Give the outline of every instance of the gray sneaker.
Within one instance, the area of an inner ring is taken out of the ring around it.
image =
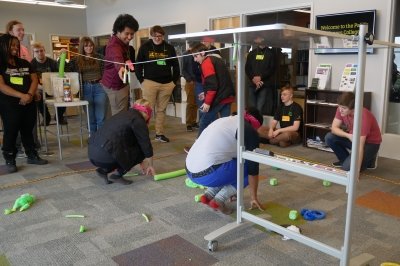
[[[16,155],[17,158],[27,158],[27,156],[23,150],[19,150]]]

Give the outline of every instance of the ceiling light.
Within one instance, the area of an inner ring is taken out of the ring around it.
[[[307,9],[296,9],[292,11],[303,13],[307,13],[310,14],[311,12],[311,10]]]
[[[9,2],[19,3],[32,4],[36,4],[36,1],[32,0],[0,0],[0,1]]]
[[[85,5],[77,4],[71,4],[69,3],[73,1],[58,1],[54,2],[44,1],[26,0],[0,0],[0,1],[17,3],[34,4],[50,6],[61,7],[75,8],[84,9],[88,6]]]

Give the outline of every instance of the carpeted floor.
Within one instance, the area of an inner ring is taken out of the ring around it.
[[[178,235],[174,235],[172,236],[152,243],[116,256],[112,259],[120,266],[151,266],[155,265],[176,266],[188,265],[199,266],[203,266],[212,265],[219,261],[208,253],[187,241]]]
[[[167,255],[172,262],[182,257],[184,262],[221,265],[300,265],[318,265],[331,266],[340,264],[337,259],[292,240],[282,241],[281,236],[264,232],[252,226],[242,226],[218,239],[219,244],[217,252],[209,253],[204,236],[236,219],[213,210],[209,207],[194,201],[194,196],[203,191],[185,186],[185,176],[155,182],[152,177],[142,175],[139,168],[132,169],[129,178],[134,183],[128,186],[117,183],[105,185],[92,169],[87,157],[87,150],[73,144],[63,143],[63,161],[58,160],[58,147],[55,139],[49,139],[50,156],[42,155],[51,162],[45,166],[27,165],[25,159],[17,159],[18,173],[0,175],[0,209],[10,208],[22,193],[32,193],[38,200],[26,211],[0,216],[0,255],[0,263],[7,260],[10,265],[72,265],[87,266],[118,265],[114,258],[133,251],[145,257],[147,247],[164,247],[166,239],[173,238],[169,245],[176,240],[178,247],[185,246],[194,248],[193,254],[203,253],[201,259],[195,260],[190,252],[181,253],[177,250]],[[267,210],[256,215],[280,224],[297,223],[304,235],[340,249],[343,243],[347,196],[345,189],[338,185],[324,187],[321,181],[288,171],[278,170],[264,165],[260,167],[259,200]],[[368,208],[355,204],[353,214],[351,258],[363,253],[371,254],[376,257],[371,266],[377,266],[386,261],[400,262],[400,233],[398,216],[388,215],[381,210]],[[198,132],[188,132],[178,118],[167,117],[166,136],[172,138],[170,143],[152,142],[154,150],[154,164],[157,174],[184,168],[185,156],[183,147],[192,144]],[[378,169],[365,172],[384,178],[380,179],[364,175],[357,184],[356,197],[361,197],[373,191],[382,192],[399,197],[400,193],[399,177],[400,165],[398,161],[380,158]],[[269,150],[328,165],[335,159],[333,154],[297,146],[284,149],[266,145]],[[293,222],[288,219],[288,211],[294,209],[299,211],[304,208],[326,211],[326,219],[310,222],[299,219]],[[152,252],[150,260],[156,260],[158,265],[163,260],[159,252]],[[249,208],[250,195],[247,188],[244,194],[244,208]],[[65,218],[66,214],[83,214],[85,218]],[[278,179],[278,186],[271,186],[268,182],[271,177]],[[144,221],[143,212],[151,217],[150,222]],[[80,225],[87,227],[87,232],[79,233]],[[150,138],[154,139],[154,130],[150,130]],[[72,127],[74,119],[67,119]],[[392,183],[383,180],[391,178]],[[215,261],[209,262],[210,256]]]

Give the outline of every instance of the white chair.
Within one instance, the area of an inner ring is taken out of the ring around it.
[[[80,100],[80,92],[79,73],[73,72],[65,73],[65,78],[69,78],[71,90],[73,97],[78,96],[78,98],[73,98],[73,101],[69,102],[63,102],[63,88],[59,86],[59,80],[58,73],[54,72],[46,72],[42,73],[43,99],[44,104],[53,105],[55,109],[56,127],[57,131],[55,135],[57,136],[58,143],[59,149],[59,156],[62,161],[62,154],[61,137],[68,137],[74,135],[79,135],[80,137],[81,148],[83,148],[83,136],[86,132],[90,137],[90,125],[88,105],[89,105],[88,101]],[[58,112],[58,107],[78,107],[79,111],[80,124],[78,133],[70,133],[67,129],[67,133],[63,133],[61,126],[59,123]],[[86,112],[87,122],[85,128],[82,122],[82,109],[86,107]],[[46,123],[44,123],[45,146],[47,152],[48,145],[47,136],[47,132]],[[46,94],[53,97],[50,99],[46,98]],[[54,132],[48,131],[52,134]]]

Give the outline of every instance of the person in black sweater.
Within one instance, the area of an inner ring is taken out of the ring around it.
[[[268,115],[272,115],[273,111],[274,95],[274,75],[276,67],[276,61],[274,53],[271,49],[267,47],[263,38],[259,37],[254,40],[256,47],[249,53],[246,60],[245,69],[246,74],[250,82],[249,93],[249,106],[255,106],[262,114],[264,109],[266,109]]]
[[[143,98],[149,101],[151,106],[156,106],[155,124],[156,140],[162,142],[169,142],[169,140],[164,134],[164,128],[166,108],[172,93],[180,77],[180,73],[179,62],[176,56],[175,48],[164,40],[165,31],[161,26],[155,25],[150,30],[151,39],[144,43],[139,49],[136,62],[137,62],[135,73],[142,86],[143,94]]]
[[[42,82],[42,78],[41,80],[42,73],[47,72],[58,72],[59,69],[58,64],[56,61],[46,56],[45,51],[44,45],[39,42],[34,42],[32,46],[34,58],[32,59],[31,64],[38,77],[39,88],[41,88]],[[51,118],[48,107],[43,103],[43,91],[39,90],[41,95],[40,99],[37,103],[38,109],[45,121],[47,127],[50,123]],[[65,120],[64,115],[67,107],[58,107],[58,117],[59,123],[63,125],[67,124],[66,118]]]
[[[153,150],[149,137],[149,133],[147,125],[151,117],[152,110],[147,100],[143,99],[139,99],[133,104],[133,108],[119,113],[106,120],[103,126],[90,136],[88,148],[88,156],[93,165],[98,167],[96,170],[97,174],[105,180],[106,184],[114,183],[108,178],[108,174],[116,170],[115,173],[111,174],[109,178],[124,184],[130,184],[133,182],[123,179],[123,175],[129,171],[135,165],[140,164],[144,174],[149,175],[155,175],[155,171],[152,164]]]
[[[36,105],[34,101],[38,82],[36,73],[33,70],[29,62],[19,57],[19,40],[15,37],[8,34],[5,34],[0,37],[0,113],[3,124],[4,131],[2,148],[4,157],[6,164],[6,172],[12,173],[17,171],[16,162],[16,155],[17,151],[16,144],[16,139],[19,132],[27,157],[27,163],[41,165],[46,164],[49,162],[40,158],[35,148],[33,136],[33,129],[36,122]]]

